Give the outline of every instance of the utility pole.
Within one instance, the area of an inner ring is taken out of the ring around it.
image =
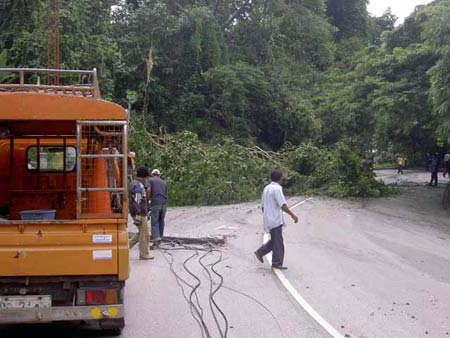
[[[60,41],[59,18],[59,0],[48,0],[48,14],[47,47],[47,67],[51,69],[60,69]],[[49,74],[47,81],[49,85],[55,85],[59,84],[59,73]]]
[[[146,90],[144,99],[144,103],[142,112],[142,116],[146,116],[145,115],[148,111],[150,91],[151,74],[152,72],[154,63],[153,62],[153,58],[152,49],[150,48],[148,53],[147,66],[147,73],[146,86]]]

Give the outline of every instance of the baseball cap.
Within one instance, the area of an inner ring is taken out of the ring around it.
[[[153,175],[151,176],[158,175],[159,176],[161,174],[159,170],[158,169],[154,169],[151,174]]]

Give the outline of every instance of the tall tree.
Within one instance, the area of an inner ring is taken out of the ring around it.
[[[367,9],[368,0],[327,0],[327,15],[334,26],[338,28],[336,35],[337,42],[344,38],[357,37],[367,37],[369,32],[369,17]]]

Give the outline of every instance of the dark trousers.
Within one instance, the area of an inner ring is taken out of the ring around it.
[[[404,166],[403,165],[399,165],[398,168],[398,174],[402,174],[403,176],[403,170]]]
[[[435,186],[439,185],[438,184],[438,172],[436,171],[432,171],[431,176],[431,180],[430,185],[433,185],[433,181]]]
[[[160,205],[158,206],[152,206],[151,209],[151,234],[152,240],[161,240],[164,234],[165,220],[165,216],[167,208],[166,205]]]
[[[271,237],[269,241],[257,250],[258,255],[262,257],[266,255],[270,252],[272,252],[272,266],[282,266],[284,259],[284,245],[282,232],[283,224],[278,227],[270,230],[270,235]]]

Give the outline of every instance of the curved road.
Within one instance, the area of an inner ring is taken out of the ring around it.
[[[300,217],[299,225],[289,222],[285,231],[286,265],[290,268],[284,274],[295,288],[311,305],[324,318],[345,337],[385,338],[448,337],[450,329],[450,214],[441,209],[440,202],[443,186],[433,188],[424,185],[429,175],[418,172],[407,172],[400,178],[393,171],[381,171],[377,175],[385,180],[402,184],[401,195],[382,199],[346,201],[314,198],[295,209]],[[228,337],[245,338],[266,338],[329,337],[325,330],[311,318],[286,290],[267,264],[261,264],[254,259],[253,252],[262,242],[261,211],[255,202],[233,206],[192,208],[172,208],[168,214],[168,232],[172,235],[188,236],[227,235],[229,239],[222,251],[225,260],[217,266],[224,279],[225,287],[217,293],[216,300],[228,318]],[[138,261],[136,248],[131,255],[132,274],[127,287],[127,326],[121,337],[128,338],[161,338],[202,337],[202,333],[161,251],[157,252],[155,261]],[[62,337],[95,337],[97,332],[80,331],[76,326],[0,327],[0,338],[28,337],[32,335],[58,335]],[[207,275],[198,263],[198,257],[194,257],[187,265],[201,280],[198,296],[211,337],[221,337],[210,311],[208,302],[209,286]],[[182,262],[194,253],[189,250],[168,251],[174,256],[174,270],[190,283],[196,282],[183,269]],[[289,199],[289,204],[293,205],[305,198]],[[218,253],[205,261],[212,264]],[[222,329],[225,324],[219,319]]]

